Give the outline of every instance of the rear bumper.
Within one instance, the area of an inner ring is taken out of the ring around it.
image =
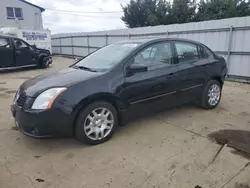
[[[20,107],[15,104],[11,106],[11,111],[13,116],[15,120],[15,123],[17,127],[20,131],[21,132],[26,135],[35,138],[40,138],[61,137],[68,137],[73,135],[73,126],[70,117],[64,114],[59,109],[51,110],[24,110]]]

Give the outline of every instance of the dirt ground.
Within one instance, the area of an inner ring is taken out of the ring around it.
[[[66,67],[71,64],[73,60],[64,58],[54,57],[54,64],[47,70],[32,69],[5,73],[0,73],[0,188],[100,188],[118,188],[122,187],[143,188],[193,188],[197,186],[204,188],[236,188],[250,187],[250,172],[249,159],[230,147],[224,147],[213,162],[214,157],[221,146],[207,138],[210,133],[225,129],[250,131],[250,85],[230,82],[225,83],[222,100],[219,106],[213,110],[204,110],[191,106],[187,106],[163,112],[149,117],[145,117],[131,122],[126,126],[119,128],[113,138],[104,144],[91,147],[80,143],[74,139],[44,139],[40,140],[27,137],[15,130],[13,119],[10,112],[10,107],[16,90],[22,82],[36,75]]]

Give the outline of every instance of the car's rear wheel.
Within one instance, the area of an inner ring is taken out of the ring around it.
[[[115,130],[117,126],[118,122],[117,112],[113,105],[107,102],[103,101],[99,101],[90,104],[86,108],[81,111],[77,119],[75,131],[75,135],[78,140],[82,142],[87,144],[92,145],[100,144],[110,139]]]
[[[204,87],[200,103],[202,108],[208,109],[212,109],[216,107],[219,103],[221,99],[221,97],[222,85],[216,80],[209,80]]]

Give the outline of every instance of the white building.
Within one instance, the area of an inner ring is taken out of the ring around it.
[[[46,11],[45,10],[44,8],[38,6],[24,0],[0,0],[0,28],[3,27],[11,27],[23,29],[33,29],[37,30],[39,29],[43,29],[42,12]]]

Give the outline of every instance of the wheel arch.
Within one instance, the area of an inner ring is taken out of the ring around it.
[[[39,53],[38,59],[39,57],[39,61],[43,59],[42,58],[46,57],[46,54],[41,53],[40,55]]]
[[[211,77],[210,80],[214,80],[218,81],[221,85],[222,87],[224,83],[224,79],[223,79],[219,76],[213,76],[215,77]]]
[[[122,104],[121,100],[117,97],[110,93],[106,93],[104,92],[102,93],[94,94],[85,98],[78,103],[74,109],[74,112],[73,131],[75,130],[76,122],[77,119],[80,113],[85,107],[94,102],[99,101],[103,101],[108,102],[113,105],[117,112],[118,116],[118,121],[120,125],[121,117],[120,119],[121,112],[121,108]]]
[[[42,54],[39,54],[38,58],[39,64],[40,66],[43,62],[43,58],[48,57],[49,58],[47,54],[43,53],[41,53]]]

